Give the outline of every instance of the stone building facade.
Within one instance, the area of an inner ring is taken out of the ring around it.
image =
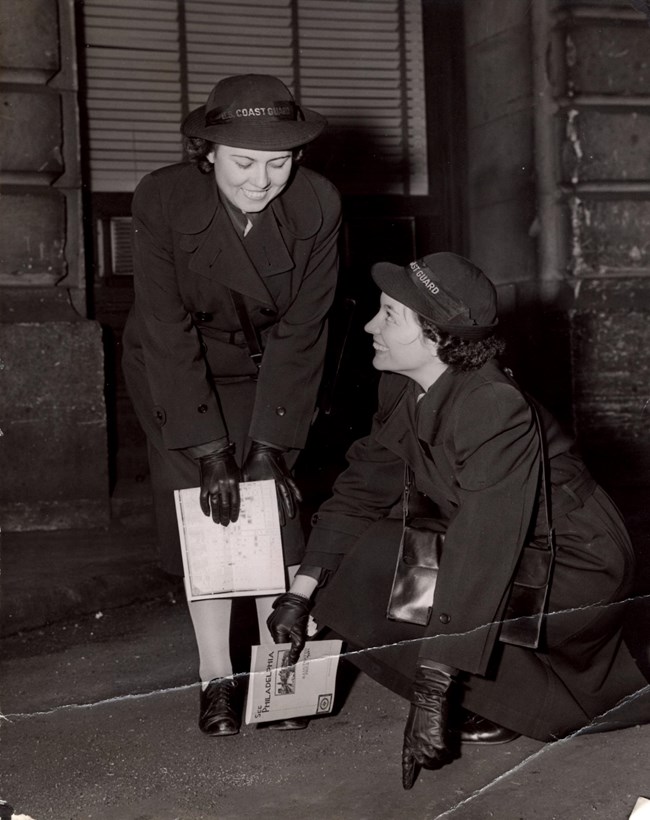
[[[509,0],[471,0],[465,4],[468,111],[468,207],[470,255],[499,277],[505,308],[516,314],[531,347],[538,345],[535,380],[542,381],[549,402],[571,419],[587,458],[604,482],[647,484],[650,478],[650,357],[648,353],[650,277],[650,4],[643,2],[588,2],[537,0],[530,4]]]
[[[4,529],[48,529],[105,526],[109,519],[104,363],[101,326],[88,318],[84,240],[84,215],[80,144],[80,121],[74,4],[68,0],[7,0],[3,4],[3,27],[0,61],[0,89],[2,109],[0,225],[0,426],[1,430],[0,526]]]
[[[466,99],[463,160],[464,239],[457,248],[483,266],[498,284],[506,330],[513,328],[523,340],[513,353],[525,375],[523,380],[573,425],[596,472],[632,484],[650,484],[649,388],[650,228],[650,4],[643,0],[575,3],[570,0],[458,0],[464,19],[464,36],[455,44],[464,66]],[[89,216],[83,185],[82,105],[79,97],[75,26],[77,5],[73,0],[5,0],[0,82],[2,106],[0,293],[0,413],[2,472],[0,491],[0,522],[6,530],[106,526],[110,516],[105,361],[101,325],[93,319],[85,254]],[[422,0],[429,7],[444,0]]]

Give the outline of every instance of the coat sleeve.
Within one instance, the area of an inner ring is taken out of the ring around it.
[[[475,674],[485,674],[496,641],[514,570],[529,529],[537,496],[540,467],[539,441],[529,405],[516,388],[506,384],[485,383],[478,386],[458,404],[447,447],[458,487],[458,508],[447,529],[428,634],[421,647],[420,657],[432,659]]]
[[[313,243],[297,243],[294,261],[297,270],[304,266],[305,273],[290,306],[269,334],[259,375],[254,409],[249,433],[250,437],[288,448],[300,449],[304,446],[312,420],[323,370],[327,340],[326,318],[334,298],[338,273],[338,237],[341,221],[341,209],[340,198],[334,186],[324,179],[318,193],[324,220]]]
[[[404,485],[404,461],[377,441],[376,434],[381,426],[381,416],[382,396],[380,392],[380,411],[375,415],[369,435],[356,441],[347,452],[348,467],[337,479],[334,485],[332,497],[322,505],[313,520],[313,527],[307,546],[303,564],[333,570],[337,568],[342,559],[371,524],[387,516],[401,499]]]
[[[181,408],[167,414],[161,433],[168,449],[179,449],[205,443],[226,436],[226,427],[213,389],[208,380],[207,370],[198,335],[179,292],[172,245],[172,232],[162,200],[158,182],[154,175],[147,175],[140,183],[135,191],[132,208],[135,303],[140,322],[140,334],[149,385],[154,403],[164,408]],[[169,377],[169,372],[182,373],[182,384],[174,383]]]

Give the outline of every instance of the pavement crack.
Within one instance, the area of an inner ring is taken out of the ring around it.
[[[69,711],[87,709],[105,705],[148,698],[163,694],[180,692],[198,688],[200,684],[196,683],[158,689],[140,693],[127,694],[85,703],[64,704],[50,709],[40,711],[23,713],[14,713],[1,716],[6,720],[10,721],[20,719],[48,716],[64,711]]]
[[[587,734],[594,733],[594,728],[599,722],[642,695],[650,691],[650,684],[637,692],[623,699],[613,707],[593,719],[588,725],[577,730],[562,738],[551,741],[543,747],[530,755],[507,771],[502,773],[471,794],[440,814],[436,815],[435,820],[450,817],[459,809],[467,805],[497,785],[521,770],[530,763],[566,744],[575,738]]]
[[[0,719],[9,720],[48,716],[64,710],[86,709],[109,704],[152,697],[163,694],[186,691],[200,686],[199,682],[157,689],[146,692],[126,694],[87,703],[65,704],[41,711],[0,715]],[[448,632],[443,635],[435,635],[428,637],[421,637],[385,644],[380,644],[362,649],[342,651],[339,657],[348,659],[367,653],[375,653],[401,646],[407,646],[428,641],[442,640],[454,637],[462,637],[500,625],[501,621],[492,621],[463,632]],[[650,595],[637,596],[614,602],[597,602],[579,607],[574,607],[547,613],[547,618],[592,610],[600,610],[623,606],[634,600],[650,599]],[[593,723],[602,719],[616,709],[642,695],[649,688],[646,687],[629,696],[609,710],[596,718],[587,726],[579,730],[574,734],[589,732]],[[334,657],[329,655],[316,659],[312,659],[309,663],[318,663],[330,660]],[[248,678],[251,673],[247,671],[234,674],[238,678]]]

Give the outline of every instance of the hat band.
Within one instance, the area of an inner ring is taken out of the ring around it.
[[[297,120],[295,101],[285,100],[271,103],[267,106],[237,106],[231,105],[212,109],[205,114],[205,126],[223,125],[243,120],[253,121],[257,120],[276,121]]]
[[[464,317],[470,320],[470,311],[467,305],[444,290],[435,280],[433,272],[425,262],[421,259],[410,263],[408,267],[409,276],[416,286],[427,291],[434,300],[432,306],[437,314],[436,319],[444,321]]]
[[[478,326],[480,325],[471,326],[448,324],[436,324],[437,328],[456,337],[470,341],[476,341],[488,338],[494,335],[497,329],[498,320],[492,326]]]

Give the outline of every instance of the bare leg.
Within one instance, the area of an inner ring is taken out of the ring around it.
[[[205,600],[189,602],[189,609],[194,629],[199,655],[199,674],[204,689],[213,678],[223,678],[232,677],[233,671],[229,643],[229,635],[232,604],[231,599],[210,599]]]

